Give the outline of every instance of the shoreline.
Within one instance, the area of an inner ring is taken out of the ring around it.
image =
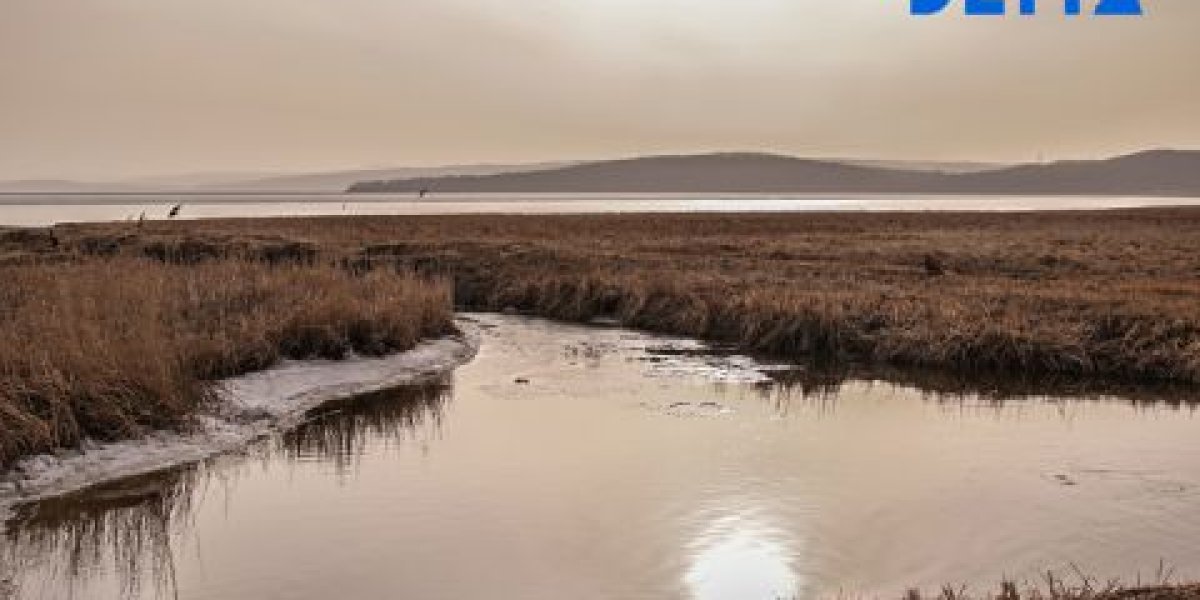
[[[456,322],[465,333],[460,337],[444,338],[424,342],[412,351],[379,359],[352,358],[346,361],[289,361],[274,368],[223,381],[224,390],[230,400],[245,400],[237,408],[237,415],[258,415],[265,412],[285,411],[291,420],[275,423],[265,434],[287,429],[302,423],[308,410],[328,401],[371,391],[373,387],[388,388],[392,383],[367,382],[359,376],[373,373],[388,378],[415,377],[403,383],[418,382],[448,371],[429,372],[421,367],[427,364],[418,357],[413,359],[417,364],[401,366],[410,372],[386,374],[397,360],[418,352],[434,354],[443,349],[455,352],[450,358],[463,360],[461,352],[469,353],[465,360],[473,358],[480,348],[481,328],[491,328],[475,320],[473,315],[460,315]],[[1004,584],[997,592],[984,587],[978,594],[966,588],[943,587],[941,592],[928,595],[917,589],[893,595],[860,596],[864,598],[893,598],[905,600],[1200,600],[1200,586],[1193,583],[1179,583],[1137,584],[1127,588],[1111,582],[1104,587],[1085,578],[1078,587],[1050,581],[1048,590],[1032,584]],[[0,600],[16,598],[16,588],[5,588],[5,574],[0,572]],[[333,392],[360,386],[362,390],[339,394]],[[330,374],[345,376],[343,381],[332,381]],[[304,383],[318,381],[323,383],[315,388]],[[212,455],[227,451],[236,452],[237,448],[227,448]],[[256,436],[247,441],[251,443],[262,437]],[[0,534],[4,523],[0,519]],[[194,461],[179,461],[184,464]]]
[[[482,340],[476,329],[460,322],[461,335],[424,341],[412,350],[381,358],[352,357],[345,360],[285,361],[268,369],[220,381],[221,404],[216,411],[201,416],[198,431],[187,433],[159,431],[135,440],[86,445],[82,451],[65,451],[28,457],[0,477],[0,534],[16,506],[82,490],[102,483],[193,463],[238,449],[270,433],[287,430],[299,424],[308,411],[330,401],[414,383],[443,375],[473,360]]]

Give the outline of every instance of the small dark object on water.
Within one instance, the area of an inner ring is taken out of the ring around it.
[[[517,378],[513,381],[517,384],[522,385],[528,385],[530,384],[530,380],[526,378]]]
[[[1056,480],[1063,485],[1068,486],[1075,486],[1078,484],[1068,476],[1064,474],[1058,474],[1054,476]]]
[[[174,205],[168,214],[168,218],[171,219],[178,217],[182,209],[183,204]]]
[[[428,189],[423,188],[419,190],[418,194],[419,198],[424,198],[429,194],[430,190]]]
[[[923,266],[927,274],[933,276],[940,276],[945,274],[946,270],[944,263],[937,257],[931,254],[925,254],[923,261]]]

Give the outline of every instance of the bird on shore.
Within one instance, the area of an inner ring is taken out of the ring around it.
[[[946,274],[946,266],[942,260],[932,254],[926,254],[923,259],[922,264],[926,274],[930,276],[941,276]]]
[[[178,203],[177,205],[173,206],[168,214],[168,219],[173,219],[180,215],[183,205]]]
[[[429,194],[430,190],[426,188],[423,188],[418,191],[418,197],[423,199],[424,198]]]

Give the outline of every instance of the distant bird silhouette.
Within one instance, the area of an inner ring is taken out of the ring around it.
[[[934,276],[943,276],[946,272],[946,267],[942,260],[931,254],[926,254],[922,260],[923,267],[927,275]]]
[[[168,214],[168,219],[173,219],[179,215],[182,209],[183,205],[181,204],[177,204],[172,208]]]
[[[419,190],[418,194],[419,198],[424,198],[429,194],[430,190],[425,188],[423,188]]]

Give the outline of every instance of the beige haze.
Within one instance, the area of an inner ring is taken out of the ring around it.
[[[167,0],[0,0],[0,179],[61,178],[110,179],[205,171],[289,171],[395,165],[530,161],[713,150],[764,150],[814,156],[1002,160],[1104,155],[1148,147],[1200,147],[1200,1],[1143,0],[1150,15],[1142,19],[1068,19],[1052,13],[1061,0],[1042,0],[1048,14],[1034,19],[909,18],[906,0]]]

